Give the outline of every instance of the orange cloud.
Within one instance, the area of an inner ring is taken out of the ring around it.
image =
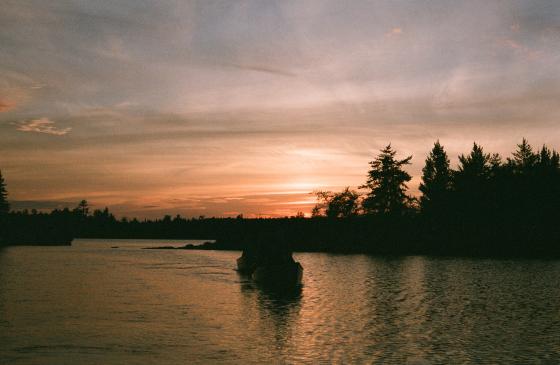
[[[0,112],[5,112],[14,108],[16,104],[14,102],[7,100],[3,99],[5,100],[0,99]]]
[[[39,118],[41,119],[36,119],[25,121],[18,123],[18,127],[17,130],[25,132],[31,132],[42,133],[61,136],[67,134],[71,129],[70,127],[66,128],[57,128],[54,121],[52,121],[47,118]]]
[[[397,37],[402,35],[403,33],[403,32],[402,28],[398,27],[395,27],[390,30],[390,31],[385,34],[386,37]]]
[[[539,58],[542,54],[541,52],[532,49],[524,45],[513,39],[503,39],[499,42],[505,47],[530,59],[535,59]]]

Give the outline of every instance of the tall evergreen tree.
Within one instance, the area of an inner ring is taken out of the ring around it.
[[[10,205],[7,199],[8,195],[4,178],[3,177],[1,171],[0,172],[0,215],[8,213],[10,209]]]
[[[531,193],[528,198],[536,198],[539,200],[538,205],[543,208],[547,205],[551,210],[547,212],[549,216],[555,216],[555,212],[560,201],[560,155],[555,150],[551,150],[544,146],[537,155],[537,161],[535,164],[535,173],[530,175],[531,182],[530,185]],[[538,204],[534,199],[529,202],[531,204]]]
[[[406,182],[410,181],[411,177],[407,172],[403,170],[403,166],[410,164],[411,156],[401,160],[394,159],[396,154],[389,143],[374,160],[370,162],[371,169],[368,173],[368,181],[360,188],[367,188],[371,190],[363,202],[363,208],[367,213],[396,214],[401,213],[407,209],[414,200],[406,194],[407,187]]]
[[[553,150],[552,151],[546,146],[544,144],[540,152],[539,152],[536,164],[541,170],[545,170],[556,171],[560,168],[560,156],[557,151]]]
[[[498,154],[491,155],[484,152],[482,147],[474,143],[470,154],[466,156],[461,154],[459,157],[459,165],[458,170],[455,175],[457,184],[462,185],[462,183],[474,183],[474,182],[486,180],[491,177],[491,173],[499,167],[501,163],[501,160]]]
[[[454,173],[453,180],[453,196],[454,214],[457,220],[463,227],[463,234],[472,233],[477,226],[481,229],[489,229],[488,227],[482,228],[482,224],[491,226],[491,221],[490,217],[496,215],[495,210],[498,203],[496,193],[504,189],[504,186],[499,186],[497,177],[501,175],[501,160],[499,155],[485,153],[482,147],[474,143],[471,151],[469,155],[460,155],[458,170]]]
[[[444,201],[451,187],[451,181],[452,179],[449,159],[442,145],[437,140],[425,161],[425,166],[423,169],[422,182],[419,187],[420,191],[424,194],[421,198],[421,206],[424,210],[435,205],[441,205]]]
[[[508,158],[508,164],[512,169],[514,173],[521,174],[530,172],[533,168],[538,163],[539,159],[539,154],[535,153],[530,145],[527,140],[523,137],[522,143],[517,145],[517,150],[513,154],[513,158]]]
[[[75,212],[84,217],[87,217],[89,213],[89,202],[88,204],[87,200],[81,200],[77,207],[74,210]]]

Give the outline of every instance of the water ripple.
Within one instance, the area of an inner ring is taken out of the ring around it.
[[[149,251],[139,249],[147,243],[130,241],[130,247],[120,241],[121,250],[110,250],[98,242],[80,241],[70,250],[16,248],[0,253],[0,329],[0,362],[20,364],[98,363],[109,364],[136,363],[238,363],[242,364],[285,363],[443,364],[558,363],[560,359],[560,263],[556,261],[445,259],[419,257],[375,258],[359,255],[296,254],[305,269],[303,286],[295,291],[264,290],[234,271],[236,252],[188,251]]]

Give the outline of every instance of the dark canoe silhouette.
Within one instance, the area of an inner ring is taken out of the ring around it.
[[[300,285],[302,282],[303,268],[299,262],[289,262],[274,264],[262,265],[258,265],[255,261],[250,259],[246,256],[242,256],[237,259],[237,268],[240,273],[250,276],[252,280],[259,284],[279,286],[285,286]]]
[[[286,286],[300,285],[302,282],[303,272],[303,268],[299,262],[294,262],[292,263],[280,264],[276,265],[262,266],[257,267],[251,275],[251,278],[257,283],[265,285]]]
[[[250,275],[253,273],[256,267],[254,260],[250,260],[247,256],[242,256],[237,259],[237,271],[243,274]]]

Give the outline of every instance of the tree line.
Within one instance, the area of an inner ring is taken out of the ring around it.
[[[364,194],[346,187],[342,192],[316,191],[318,203],[313,209],[312,216],[316,217],[345,218],[363,214],[373,215],[377,214],[390,215],[414,214],[419,213],[429,214],[446,213],[452,207],[456,209],[474,208],[485,200],[494,200],[493,208],[504,208],[508,205],[520,206],[543,204],[549,206],[558,191],[554,189],[560,176],[560,160],[558,152],[545,146],[535,152],[525,138],[511,157],[505,160],[498,154],[485,153],[482,147],[475,143],[469,154],[458,156],[459,162],[457,169],[451,169],[449,158],[443,146],[437,140],[426,159],[419,189],[422,194],[419,199],[407,194],[407,184],[412,178],[403,168],[411,163],[412,155],[400,160],[395,158],[396,152],[390,145],[386,146],[370,164],[366,183],[358,188],[369,190]],[[546,198],[545,201],[535,201],[537,191],[541,191],[540,198]],[[508,198],[507,194],[516,194]],[[517,212],[523,214],[527,212]]]
[[[366,193],[361,193],[348,187],[340,192],[320,191],[316,193],[318,202],[313,211],[313,216],[335,219],[356,219],[369,217],[369,227],[377,226],[378,230],[385,233],[387,223],[389,231],[386,242],[378,242],[374,251],[446,254],[490,255],[557,255],[560,251],[560,226],[558,210],[560,206],[560,155],[545,145],[536,150],[524,138],[511,156],[504,159],[498,154],[486,153],[481,145],[474,143],[470,153],[458,156],[458,165],[454,170],[444,148],[437,140],[426,159],[422,172],[422,179],[419,189],[422,194],[418,199],[408,195],[408,183],[412,178],[403,168],[410,163],[412,155],[400,160],[396,158],[396,151],[388,144],[371,163],[366,183],[360,187]],[[415,237],[406,237],[403,242],[403,229],[414,232]],[[398,247],[380,247],[400,239]]]
[[[560,254],[560,225],[558,221],[558,209],[560,205],[560,158],[558,152],[545,146],[535,150],[524,138],[511,156],[504,159],[499,155],[485,152],[482,146],[475,143],[469,153],[458,156],[458,166],[452,169],[446,149],[437,140],[425,161],[420,187],[421,197],[410,196],[408,185],[412,176],[404,170],[411,162],[412,156],[399,159],[394,148],[389,144],[370,162],[365,183],[356,190],[348,187],[339,192],[321,191],[315,192],[318,201],[312,212],[312,219],[305,219],[301,216],[271,219],[215,218],[200,217],[188,219],[178,216],[154,220],[116,219],[107,208],[91,212],[85,200],[74,209],[55,210],[49,214],[36,212],[9,212],[5,184],[0,173],[0,217],[8,217],[12,226],[22,230],[33,219],[56,233],[58,227],[63,227],[77,237],[130,238],[184,238],[217,239],[217,243],[210,247],[221,249],[240,249],[250,241],[263,240],[270,242],[289,241],[295,250],[316,251],[361,252],[398,254],[551,256]]]

